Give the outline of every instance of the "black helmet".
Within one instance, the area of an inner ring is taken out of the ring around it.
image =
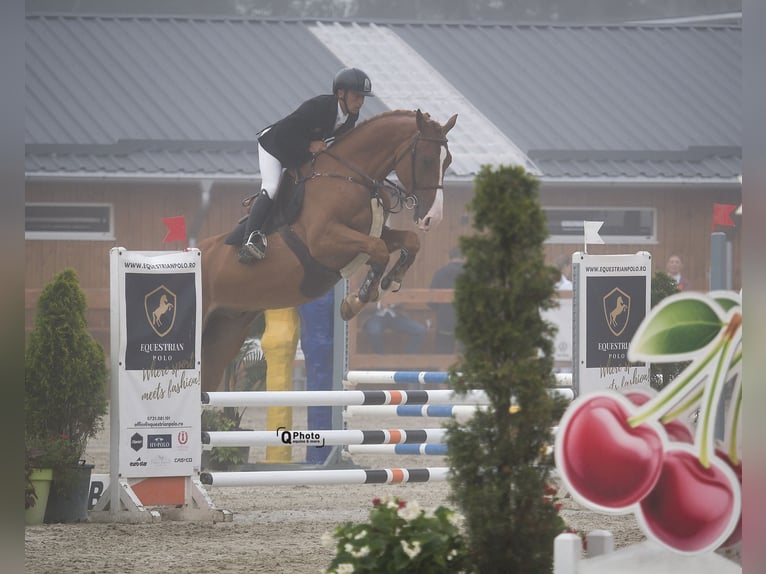
[[[335,76],[333,82],[333,94],[337,94],[338,89],[343,89],[355,92],[365,96],[374,96],[371,87],[371,81],[365,72],[356,68],[342,68]]]

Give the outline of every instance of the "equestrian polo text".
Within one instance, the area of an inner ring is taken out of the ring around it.
[[[159,378],[167,379],[163,381],[158,381],[155,388],[150,391],[143,392],[141,396],[141,400],[151,401],[152,400],[161,400],[180,394],[187,389],[194,387],[199,387],[200,383],[198,376],[191,376],[185,371],[157,369],[143,371],[143,380],[144,382]]]

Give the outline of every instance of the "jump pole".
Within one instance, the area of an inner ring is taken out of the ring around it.
[[[305,430],[257,431],[226,431],[204,432],[202,436],[202,443],[211,447],[276,446],[286,445],[327,446],[358,444],[443,444],[447,429],[440,428],[406,430],[402,429],[338,430]]]
[[[283,406],[320,406],[375,405],[424,404],[433,404],[448,405],[457,403],[466,404],[489,404],[489,399],[483,391],[473,390],[461,395],[449,390],[383,391],[364,391],[351,390],[347,391],[302,391],[282,392],[278,391],[262,393],[242,392],[212,392],[202,393],[202,406],[224,407],[229,406],[254,407]]]
[[[355,370],[346,372],[345,382],[351,385],[384,384],[417,384],[421,385],[438,384],[447,384],[449,381],[449,373],[438,371],[364,371]],[[572,387],[572,373],[555,373],[556,383],[558,387]]]
[[[346,407],[345,414],[347,418],[358,416],[390,416],[413,417],[471,417],[478,410],[486,410],[489,405],[434,405],[430,404],[426,405],[350,405]]]
[[[369,470],[361,469],[281,471],[237,472],[223,472],[201,473],[200,480],[202,484],[213,486],[228,487],[290,485],[368,484],[401,484],[415,482],[426,482],[447,481],[449,467],[427,467],[410,469],[402,468],[390,468]]]
[[[356,454],[367,455],[423,455],[446,456],[447,452],[447,444],[387,444],[365,445],[356,445],[350,444],[347,448],[348,453],[352,455]]]

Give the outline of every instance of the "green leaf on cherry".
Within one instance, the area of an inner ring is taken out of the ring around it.
[[[700,355],[702,350],[714,341],[726,323],[721,315],[722,309],[715,301],[700,294],[683,293],[666,298],[660,303],[642,323],[632,339],[628,355],[629,361],[666,362],[674,362],[690,360]]]
[[[719,290],[721,291],[713,291],[707,294],[713,299],[727,312],[733,308],[741,306],[741,300],[738,294],[736,292]]]

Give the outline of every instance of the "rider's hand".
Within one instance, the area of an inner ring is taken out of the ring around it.
[[[314,140],[316,141],[311,141],[309,146],[309,150],[312,154],[316,154],[321,152],[325,150],[327,146],[324,141],[320,140]]]

